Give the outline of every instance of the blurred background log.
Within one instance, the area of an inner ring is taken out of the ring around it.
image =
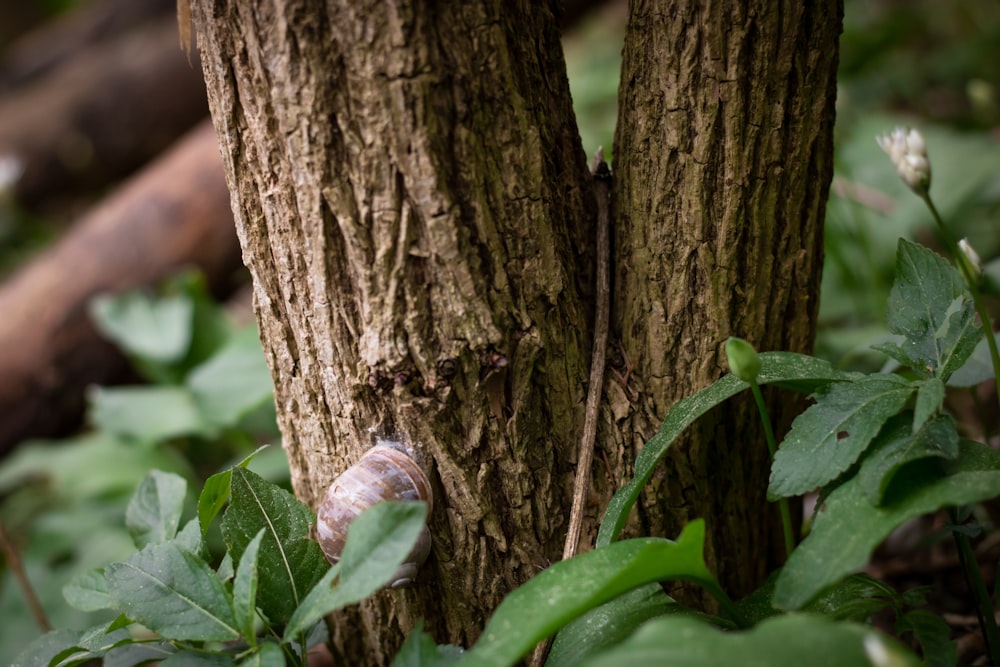
[[[233,289],[242,265],[221,161],[212,124],[205,122],[186,136],[176,147],[123,185],[69,231],[64,238],[0,285],[0,415],[0,456],[25,438],[59,435],[79,425],[84,405],[84,389],[92,383],[110,383],[125,374],[126,362],[119,352],[99,336],[88,318],[87,304],[94,295],[157,283],[187,265],[200,268],[218,295]]]
[[[191,55],[191,63],[179,47],[176,18],[173,14],[145,23],[112,40],[74,51],[49,69],[48,73],[8,92],[0,102],[0,157],[15,157],[24,169],[14,189],[18,203],[30,209],[44,208],[45,199],[104,187],[134,170],[159,153],[208,114],[204,87],[196,54]]]
[[[0,37],[6,45],[0,58],[0,93],[6,94],[10,90],[42,76],[57,66],[80,55],[86,49],[105,44],[134,28],[152,20],[173,16],[176,10],[176,0],[91,0],[51,19],[36,28],[18,35],[0,33]],[[5,19],[5,27],[16,27],[6,22],[17,9],[33,8],[38,12],[40,4],[8,1],[0,3],[0,7]]]

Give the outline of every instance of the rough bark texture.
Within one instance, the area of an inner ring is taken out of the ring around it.
[[[253,275],[257,313],[275,384],[279,418],[298,496],[315,507],[329,482],[371,446],[374,434],[397,435],[412,444],[434,482],[433,553],[412,590],[384,592],[333,623],[333,649],[354,664],[386,664],[419,615],[437,639],[469,646],[502,596],[549,564],[560,552],[589,361],[592,208],[585,162],[575,127],[552,3],[494,1],[469,3],[272,1],[196,0],[192,13],[209,91],[210,106],[222,146],[245,261]]]
[[[79,222],[55,245],[7,279],[0,288],[0,412],[0,456],[26,438],[59,435],[80,425],[87,386],[117,381],[126,371],[128,364],[120,352],[94,329],[88,314],[88,301],[98,294],[154,284],[192,265],[201,269],[219,294],[232,287],[232,276],[240,269],[239,248],[233,229],[227,191],[214,133],[207,121],[160,159],[135,176]]]
[[[824,210],[831,176],[836,67],[842,8],[839,0],[810,3],[731,0],[713,3],[632,0],[624,55],[615,151],[617,248],[613,321],[621,338],[622,358],[617,360],[629,383],[607,383],[616,441],[610,452],[633,452],[650,436],[675,401],[711,383],[727,370],[723,343],[730,334],[748,339],[760,350],[811,351],[818,304]],[[675,446],[640,504],[641,527],[671,537],[689,520],[703,516],[709,527],[706,557],[732,593],[746,592],[765,575],[769,537],[767,514],[761,511],[767,479],[767,450],[749,400],[733,402],[698,425],[690,437]]]

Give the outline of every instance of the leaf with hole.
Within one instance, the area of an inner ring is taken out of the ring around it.
[[[768,497],[774,499],[807,493],[835,479],[859,458],[888,419],[902,409],[916,388],[899,376],[881,374],[862,377],[852,382],[835,383],[820,389],[814,396],[816,402],[794,420],[790,430],[779,447],[772,466]]]

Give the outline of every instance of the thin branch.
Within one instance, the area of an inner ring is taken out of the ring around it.
[[[593,455],[597,431],[598,413],[602,395],[609,325],[610,295],[610,213],[611,175],[600,148],[594,156],[593,172],[598,214],[596,248],[596,306],[591,368],[583,432],[580,443],[570,520],[563,552],[563,561],[576,555],[582,526],[585,504],[589,489]]]
[[[21,588],[28,606],[37,624],[43,632],[49,632],[51,627],[43,608],[30,582],[24,569],[18,552],[14,544],[9,538],[1,520],[0,523],[0,548],[6,556],[8,566]]]

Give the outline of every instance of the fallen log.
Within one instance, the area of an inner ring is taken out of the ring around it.
[[[15,187],[15,195],[22,204],[32,209],[53,195],[94,190],[128,174],[159,153],[208,114],[202,76],[194,54],[191,64],[179,46],[176,18],[170,17],[152,22],[102,46],[89,49],[30,85],[22,86],[0,102],[0,158],[14,157],[24,170]]]
[[[7,91],[43,75],[69,60],[80,57],[85,50],[118,37],[146,21],[176,14],[176,0],[92,0],[75,7],[7,42],[0,57],[0,90]]]
[[[193,266],[203,270],[217,294],[233,288],[242,263],[220,156],[212,124],[204,122],[164,156],[128,181],[70,230],[64,238],[0,285],[0,456],[25,438],[61,435],[78,426],[84,409],[84,389],[91,384],[108,384],[124,374],[128,366],[119,352],[99,336],[87,314],[87,303],[98,294],[154,284],[184,267]]]

